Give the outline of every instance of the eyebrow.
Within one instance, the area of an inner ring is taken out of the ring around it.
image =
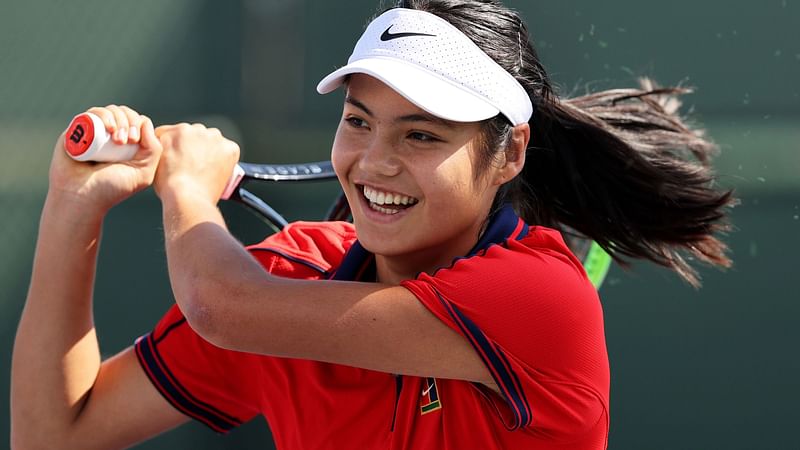
[[[398,117],[393,122],[428,122],[451,129],[456,126],[453,122],[440,118],[428,113],[423,112],[419,113],[415,113]],[[348,94],[345,98],[345,102],[350,104],[360,109],[370,116],[375,116],[370,109],[360,101]]]
[[[345,98],[345,102],[350,104],[364,111],[367,115],[372,116],[373,116],[373,113],[364,104],[350,95],[348,94]]]

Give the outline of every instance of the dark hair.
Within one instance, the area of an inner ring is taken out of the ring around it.
[[[639,88],[611,90],[568,99],[558,97],[530,41],[527,28],[517,13],[492,0],[400,0],[397,7],[427,11],[447,20],[519,81],[529,94],[534,106],[534,113],[530,121],[531,136],[522,173],[499,190],[495,203],[511,202],[521,217],[529,223],[558,228],[567,236],[584,236],[596,241],[619,263],[626,266],[629,259],[646,259],[672,269],[694,286],[699,286],[697,271],[686,262],[693,257],[715,266],[728,267],[732,263],[726,255],[727,246],[714,235],[729,230],[725,213],[735,202],[732,191],[717,191],[709,162],[717,147],[704,137],[702,130],[692,130],[678,115],[678,95],[690,92],[687,88],[659,88],[644,78]],[[512,126],[502,115],[485,121],[483,135],[486,149],[482,163],[487,167],[508,144]]]

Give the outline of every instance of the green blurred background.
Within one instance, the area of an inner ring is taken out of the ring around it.
[[[732,213],[735,230],[728,238],[736,265],[726,272],[703,270],[704,288],[696,291],[667,272],[642,263],[629,272],[614,268],[602,290],[612,371],[610,449],[799,449],[800,360],[796,347],[800,340],[797,255],[800,251],[800,31],[800,4],[794,0],[699,2],[686,0],[601,2],[579,0],[560,2],[507,1],[526,16],[541,55],[564,95],[635,83],[636,76],[652,76],[662,83],[698,87],[684,105],[722,146],[718,164],[722,184],[736,189],[743,203]],[[0,216],[4,231],[0,237],[0,385],[8,386],[13,337],[29,281],[39,213],[47,187],[47,168],[54,141],[73,115],[93,105],[128,104],[161,122],[202,121],[216,125],[242,145],[244,161],[283,162],[327,159],[342,96],[317,96],[313,86],[327,72],[344,63],[369,16],[380,8],[376,1],[270,0],[72,1],[4,0],[0,6]],[[105,225],[96,292],[97,325],[104,354],[112,355],[149,330],[171,303],[162,242],[158,200],[148,190],[113,210]],[[259,419],[222,438],[193,423],[138,447],[145,449],[188,448],[272,448],[267,426]],[[299,188],[263,188],[258,191],[291,219],[320,217],[337,190],[329,183]],[[268,231],[237,205],[222,205],[234,232],[245,242],[261,239]],[[0,410],[0,442],[8,442],[8,415],[6,406]],[[8,405],[8,389],[0,389],[0,403]]]

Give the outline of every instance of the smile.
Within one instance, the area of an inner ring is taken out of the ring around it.
[[[370,209],[385,214],[391,215],[396,214],[416,204],[419,200],[413,197],[398,193],[382,191],[368,186],[361,186],[363,194],[369,205]]]

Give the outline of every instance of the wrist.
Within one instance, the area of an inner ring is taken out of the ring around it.
[[[201,190],[184,187],[180,189],[165,189],[158,192],[162,205],[164,211],[196,210],[198,208],[209,207],[216,210],[217,200],[211,200],[207,194]]]
[[[111,207],[100,202],[87,198],[75,193],[54,189],[50,189],[47,194],[43,210],[43,215],[51,215],[58,218],[59,221],[65,224],[73,224],[82,226],[95,224],[100,225]]]
[[[198,225],[205,223],[215,223],[225,228],[224,220],[216,205],[216,201],[211,201],[205,193],[188,190],[179,191],[167,190],[160,195],[162,206],[165,236],[168,241],[184,234]]]
[[[170,207],[176,207],[184,203],[206,203],[215,206],[219,198],[210,195],[206,186],[199,184],[192,177],[184,176],[175,176],[170,179],[160,182],[157,180],[154,186],[157,194],[165,208]]]
[[[62,255],[67,254],[63,246],[66,245],[70,248],[80,248],[82,251],[96,249],[100,237],[105,214],[91,207],[84,202],[76,201],[70,196],[48,195],[42,210],[39,226],[39,234],[38,241],[43,247],[56,248],[62,248]]]

